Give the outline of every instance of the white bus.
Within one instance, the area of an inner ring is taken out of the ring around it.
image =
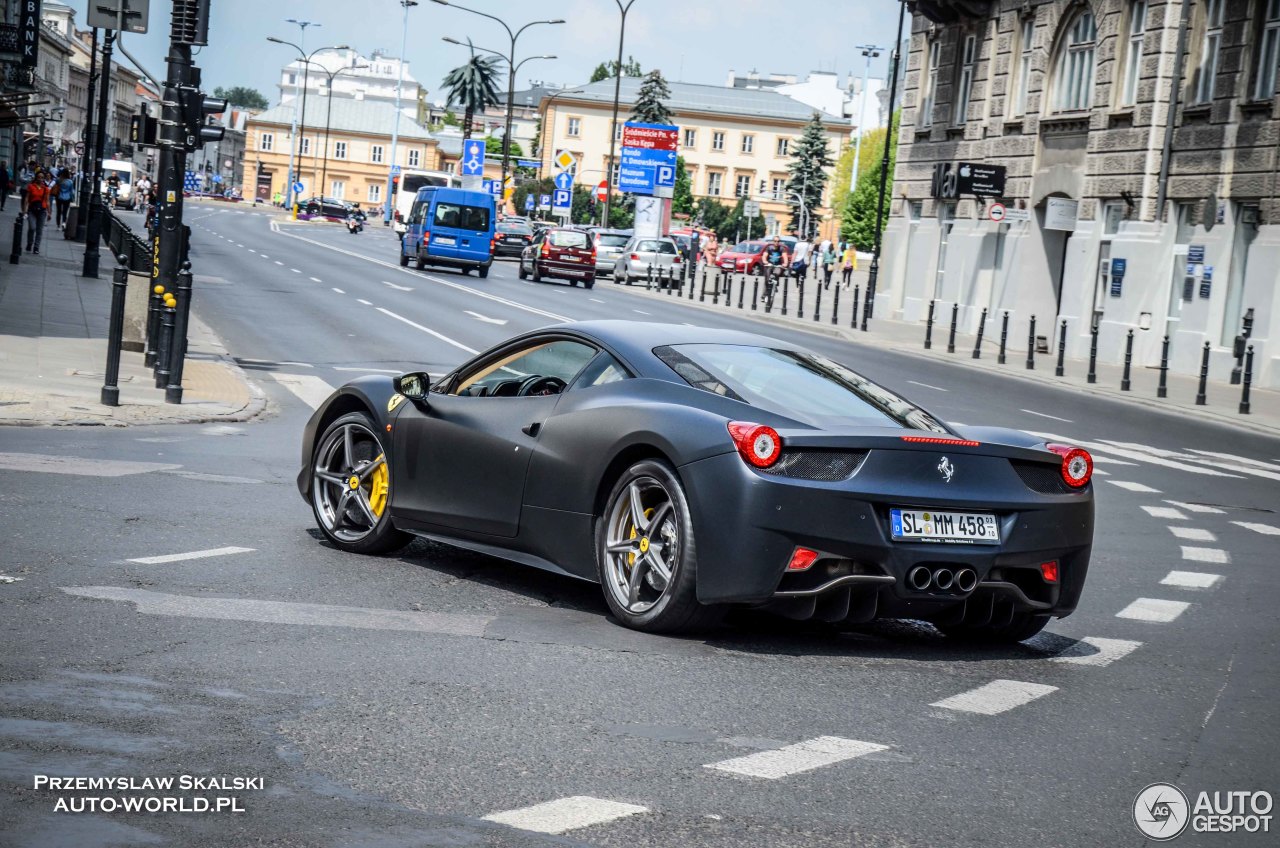
[[[461,187],[461,177],[446,171],[409,170],[401,171],[399,186],[392,205],[393,230],[402,234],[406,229],[405,224],[419,189],[425,186]]]

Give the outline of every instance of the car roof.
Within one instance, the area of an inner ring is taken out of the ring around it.
[[[670,377],[670,371],[652,352],[655,347],[688,344],[721,344],[771,347],[792,350],[798,347],[774,338],[749,332],[676,324],[642,322],[614,319],[601,319],[560,324],[544,328],[530,335],[550,332],[560,334],[580,335],[608,347],[621,356],[631,365],[643,372],[641,376]]]
[[[425,191],[429,197],[468,202],[473,204],[482,202],[493,203],[493,195],[488,192],[471,190],[445,186],[424,186],[418,189],[418,197],[422,196]]]

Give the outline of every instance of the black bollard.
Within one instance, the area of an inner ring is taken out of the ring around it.
[[[667,295],[671,297],[674,293],[677,285],[680,284],[683,278],[683,269],[678,269],[672,268],[668,280]],[[680,274],[675,273],[680,270]]]
[[[1064,376],[1064,365],[1065,349],[1067,330],[1067,321],[1063,319],[1060,326],[1060,330],[1057,362],[1054,375],[1060,377]]]
[[[155,387],[159,389],[165,389],[169,382],[169,368],[176,311],[176,301],[168,300],[162,310],[157,355],[155,366]]]
[[[746,274],[744,271],[740,276],[739,296],[737,306],[740,310],[744,308],[745,290]]]
[[[699,289],[699,302],[705,302],[705,292],[707,281],[707,275],[708,271],[706,267],[704,266],[701,282]]]
[[[958,303],[953,303],[953,308],[950,323],[947,350],[948,353],[955,353],[955,339],[957,327],[958,311],[959,307]]]
[[[10,264],[19,264],[22,250],[23,212],[19,211],[15,220],[13,231],[13,239],[11,253],[9,259]]]
[[[1001,335],[997,362],[1002,365],[1006,363],[1006,352],[1009,318],[1009,313],[1006,309],[1003,313]]]
[[[126,291],[128,282],[127,256],[120,254],[117,258],[118,265],[113,273],[107,352],[104,381],[100,396],[100,402],[107,406],[119,406],[119,389],[118,385]]]
[[[696,287],[697,273],[697,268],[691,268],[688,281],[689,285],[688,299],[693,301],[694,295],[694,291]],[[707,266],[704,263],[704,273]]]
[[[1027,370],[1034,370],[1035,366],[1034,356],[1035,354],[1035,329],[1036,319],[1035,315],[1030,315],[1028,347],[1026,365]]]
[[[935,315],[936,300],[930,300],[926,326],[926,335],[924,341],[924,349],[931,349],[932,345],[932,332]],[[855,294],[855,313],[856,309],[857,298]]]
[[[154,366],[157,354],[157,347],[161,312],[164,300],[163,295],[165,291],[164,286],[156,284],[149,298],[146,331],[146,349],[144,355],[144,365],[149,368]]]
[[[833,296],[833,302],[831,320],[832,326],[836,325],[838,320],[839,298],[841,286],[838,284],[834,287]]]
[[[765,284],[764,303],[764,310],[766,314],[771,314],[771,311],[777,286],[776,279],[766,278]]]
[[[1251,410],[1250,397],[1250,393],[1252,378],[1252,372],[1254,352],[1253,345],[1248,345],[1246,351],[1243,377],[1242,394],[1238,410],[1240,414],[1250,414]]]
[[[713,290],[713,297],[712,301],[713,305],[719,305],[720,292],[723,284],[723,273],[721,270],[717,269],[714,279]]]
[[[857,328],[860,299],[860,283],[855,285],[851,313],[851,318],[850,329]]]
[[[1097,380],[1096,366],[1099,332],[1099,327],[1096,320],[1091,327],[1091,339],[1089,365],[1087,380],[1088,384],[1095,384]]]
[[[815,295],[815,301],[813,315],[813,319],[815,322],[820,320],[820,311],[822,291],[822,286],[816,283],[814,284]]]
[[[1206,405],[1207,401],[1206,393],[1209,368],[1210,350],[1210,342],[1206,341],[1203,348],[1202,362],[1197,395],[1196,394],[1195,405]]]
[[[783,278],[783,289],[781,313],[782,316],[787,316],[788,310],[787,306],[790,276],[784,275]]]
[[[751,310],[756,312],[758,305],[758,301],[759,285],[760,279],[758,275],[753,278],[753,295],[751,305]]]
[[[1134,337],[1134,332],[1131,327],[1127,333],[1122,379],[1120,387],[1122,391],[1129,391],[1131,386],[1131,371],[1132,353]]]
[[[654,266],[651,264],[647,266],[646,279],[646,291],[651,290],[654,276]]]
[[[981,355],[981,348],[985,331],[985,326],[988,312],[987,308],[983,308],[978,329],[975,345],[972,355],[972,359],[980,359]]]
[[[1157,391],[1157,398],[1167,398],[1167,375],[1170,338],[1167,334],[1163,337],[1162,352],[1159,380]]]

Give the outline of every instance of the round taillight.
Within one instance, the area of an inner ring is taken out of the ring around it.
[[[772,466],[781,457],[782,439],[774,429],[768,426],[747,422],[730,422],[727,426],[730,434],[740,455],[753,467],[764,468]]]
[[[1093,461],[1091,455],[1084,449],[1072,446],[1057,444],[1047,444],[1047,449],[1061,456],[1062,460],[1060,470],[1063,481],[1072,488],[1080,488],[1089,483],[1093,469]]]

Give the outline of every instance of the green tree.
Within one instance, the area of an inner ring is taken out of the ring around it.
[[[441,120],[442,125],[453,127],[460,126],[460,121],[455,113],[447,109]]]
[[[673,191],[672,209],[673,213],[684,215],[693,215],[695,203],[692,188],[692,180],[687,170],[685,161],[683,157],[677,157],[675,184]]]
[[[855,141],[851,140],[844,148],[836,163],[833,177],[832,208],[840,211],[845,207],[850,191],[853,163],[856,148]],[[886,130],[882,128],[874,128],[861,135],[861,148],[858,152],[859,181],[872,169],[878,176]]]
[[[825,129],[819,114],[815,112],[812,118],[793,147],[791,161],[788,166],[789,177],[787,185],[788,202],[792,209],[791,229],[799,231],[802,220],[801,208],[807,210],[809,232],[802,234],[808,238],[816,230],[818,222],[816,211],[820,205],[827,178],[826,170],[832,163]]]
[[[231,105],[253,110],[266,110],[269,105],[267,98],[256,89],[244,86],[235,86],[230,88],[216,87],[213,92],[213,96],[226,99]]]
[[[616,59],[605,62],[601,62],[592,72],[589,82],[596,82],[615,77],[617,65]],[[633,57],[628,56],[628,60],[622,66],[624,76],[638,77],[643,75],[640,65]]]
[[[718,201],[711,198],[704,197],[698,200],[695,209],[694,222],[716,232],[719,238],[730,215],[730,209]]]
[[[446,105],[460,105],[464,107],[463,128],[464,140],[470,138],[475,114],[484,112],[486,108],[498,104],[497,71],[499,60],[495,57],[479,57],[473,51],[469,60],[463,65],[452,70],[447,74],[442,83],[446,91]]]
[[[495,156],[499,158],[502,156],[503,146],[501,137],[489,136],[486,139],[486,154]],[[510,144],[510,155],[512,158],[521,157],[524,155],[520,144],[513,139]]]
[[[670,90],[660,71],[655,69],[646,76],[638,92],[631,116],[631,121],[653,124],[669,124],[673,115],[664,102],[672,96]]]
[[[870,250],[874,246],[876,230],[876,208],[879,197],[879,185],[886,133],[883,129],[869,132],[864,138],[859,164],[859,177],[855,190],[848,194],[841,211],[841,236],[864,250]],[[896,159],[900,113],[895,111],[888,136],[890,144],[885,206],[880,219],[881,232],[887,223],[891,198],[889,193],[896,164]]]

